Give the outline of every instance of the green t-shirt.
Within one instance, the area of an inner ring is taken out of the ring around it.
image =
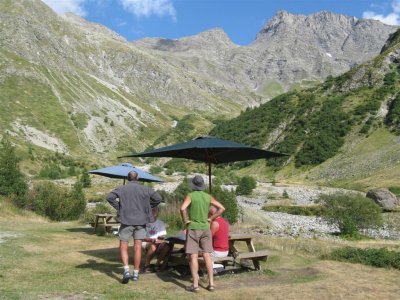
[[[191,221],[188,226],[188,229],[200,229],[205,230],[210,228],[208,221],[208,214],[209,208],[211,201],[211,196],[205,192],[201,191],[193,191],[195,192],[189,193],[189,195],[191,202],[188,208],[189,210],[189,220]]]

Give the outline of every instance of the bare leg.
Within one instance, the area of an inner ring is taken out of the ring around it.
[[[158,247],[154,244],[149,244],[146,249],[147,249],[146,255],[145,266],[149,266],[150,264],[150,262],[154,255],[157,248]]]
[[[160,246],[161,248],[159,253],[158,256],[156,264],[158,266],[160,266],[161,263],[168,254],[170,250],[170,246],[168,244],[164,243],[161,245]]]
[[[134,240],[134,270],[139,270],[140,266],[141,259],[142,241],[143,240]]]
[[[122,261],[122,262],[124,266],[128,266],[129,264],[128,246],[128,242],[124,241],[120,241],[120,254]]]
[[[193,287],[197,287],[199,286],[198,279],[198,255],[197,253],[195,254],[190,254],[190,267],[193,280]]]
[[[213,286],[214,285],[213,280],[213,264],[210,253],[203,253],[203,255],[205,262],[208,276],[209,280],[209,286]]]

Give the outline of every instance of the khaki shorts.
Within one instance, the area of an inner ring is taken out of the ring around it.
[[[189,254],[196,254],[200,252],[210,253],[213,251],[212,242],[212,235],[210,229],[205,230],[201,230],[189,229],[187,233],[186,246],[185,244],[186,253]]]
[[[145,239],[146,235],[146,232],[145,225],[127,225],[121,224],[121,225],[119,229],[119,240],[124,241],[128,242],[132,237],[134,240],[141,240]]]

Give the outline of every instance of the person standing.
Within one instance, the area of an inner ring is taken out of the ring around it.
[[[212,240],[212,236],[210,228],[210,223],[224,212],[224,206],[210,195],[204,191],[206,187],[203,179],[200,175],[196,175],[188,182],[193,191],[186,196],[183,203],[180,208],[180,211],[183,221],[187,228],[187,235],[185,247],[186,251],[190,258],[190,267],[193,281],[193,285],[187,289],[193,292],[199,292],[199,285],[198,268],[199,270],[198,258],[200,252],[204,258],[206,266],[209,282],[207,289],[210,291],[214,291],[213,272],[213,266],[211,258],[211,252],[213,251]],[[209,216],[208,214],[210,205],[216,206],[216,212]]]
[[[153,190],[138,183],[138,175],[135,171],[128,172],[128,183],[111,191],[107,197],[107,201],[116,209],[119,220],[121,224],[119,231],[120,247],[120,254],[124,269],[122,283],[128,283],[130,279],[136,282],[139,278],[139,272],[141,259],[142,243],[146,236],[146,224],[151,223],[155,221],[152,211],[152,207],[155,207],[163,201],[161,195]],[[134,241],[134,268],[132,277],[129,269],[128,243],[132,237]]]

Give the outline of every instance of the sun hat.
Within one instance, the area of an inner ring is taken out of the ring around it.
[[[201,191],[205,190],[206,186],[205,186],[203,177],[199,175],[195,175],[189,182],[190,187],[195,191]]]

